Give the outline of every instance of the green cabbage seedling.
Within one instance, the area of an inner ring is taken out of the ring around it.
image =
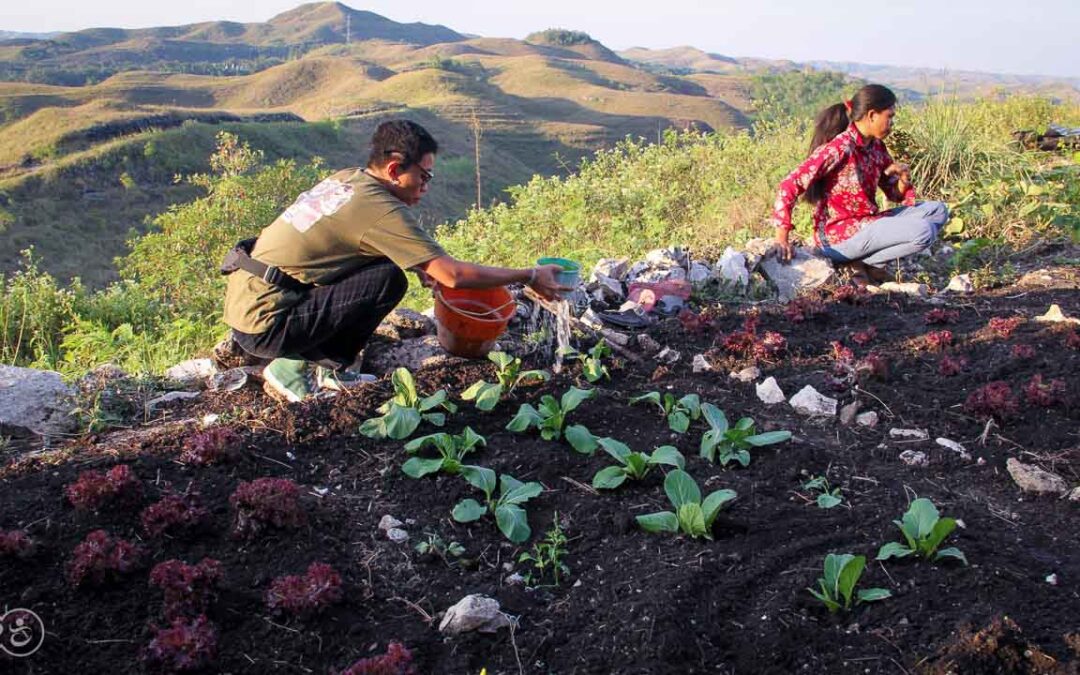
[[[919,498],[913,501],[901,521],[893,521],[900,529],[907,543],[891,542],[882,546],[877,555],[876,560],[884,560],[894,557],[905,557],[916,553],[926,559],[939,560],[943,558],[957,558],[967,565],[966,557],[960,550],[954,547],[938,550],[939,546],[957,526],[957,520],[950,518],[941,518],[935,505],[928,498]]]
[[[829,613],[834,613],[841,609],[848,610],[851,606],[853,592],[864,570],[866,562],[865,556],[856,556],[849,554],[827,554],[824,563],[824,576],[817,579],[821,588],[820,593],[811,588],[806,589],[828,607]],[[876,601],[891,597],[891,591],[882,588],[861,589],[855,595],[856,603]]]
[[[543,486],[537,482],[522,483],[508,474],[502,474],[499,478],[500,495],[495,498],[496,476],[495,471],[484,467],[466,465],[461,467],[461,474],[470,484],[484,492],[485,496],[486,506],[471,498],[460,501],[452,510],[452,516],[455,521],[462,523],[474,522],[490,511],[494,514],[498,528],[508,540],[516,544],[524,543],[531,536],[531,530],[528,524],[526,511],[520,506],[543,492]]]
[[[621,464],[618,466],[606,467],[595,474],[591,485],[597,489],[614,489],[623,484],[627,478],[639,480],[645,477],[653,466],[661,464],[683,469],[685,465],[685,458],[675,447],[667,445],[656,448],[652,454],[631,451],[629,447],[613,438],[597,438],[598,445]]]
[[[734,427],[730,427],[724,412],[711,404],[706,403],[701,406],[702,414],[711,428],[703,436],[700,447],[700,455],[712,462],[719,461],[722,466],[726,466],[732,461],[736,461],[745,468],[750,462],[749,448],[765,446],[789,440],[791,436],[791,431],[776,431],[754,434],[754,422],[752,418],[745,417],[739,420]]]
[[[812,477],[812,478],[803,485],[803,488],[817,494],[816,501],[818,507],[822,509],[829,509],[839,505],[844,501],[840,494],[841,490],[839,487],[830,489],[829,482],[825,476]]]
[[[509,394],[521,383],[528,380],[534,380],[547,381],[551,377],[546,371],[538,370],[521,371],[521,358],[515,358],[503,352],[493,352],[488,354],[487,358],[497,366],[496,383],[490,383],[482,380],[473,384],[461,394],[462,399],[467,401],[474,400],[476,408],[483,411],[490,411],[497,405],[504,394]]]
[[[439,407],[451,413],[456,412],[456,407],[450,400],[445,390],[439,390],[430,396],[422,398],[417,394],[415,382],[410,372],[402,366],[394,371],[391,380],[396,395],[377,409],[383,416],[366,420],[360,427],[360,432],[366,436],[378,439],[388,438],[399,440],[409,437],[417,428],[422,420],[441,428],[445,423],[446,414],[436,411]]]
[[[558,401],[552,395],[543,395],[538,409],[529,404],[522,404],[518,412],[506,427],[508,431],[523,432],[536,426],[544,440],[557,440],[565,433],[566,439],[576,451],[585,454],[592,454],[597,446],[596,438],[584,426],[574,425],[563,429],[566,415],[576,409],[583,401],[595,397],[596,390],[583,390],[572,386]]]
[[[718,490],[710,494],[702,501],[700,490],[693,478],[683,470],[677,469],[667,474],[664,483],[664,490],[675,510],[637,516],[636,520],[641,527],[648,532],[665,532],[676,533],[680,531],[694,538],[702,537],[712,539],[712,526],[720,510],[737,496],[735,491],[726,489]]]
[[[689,394],[677,399],[673,394],[665,393],[662,398],[659,392],[648,392],[639,396],[633,397],[628,401],[632,405],[642,402],[654,403],[667,418],[670,429],[678,433],[685,433],[688,429],[691,422],[701,418],[701,403],[697,394]]]
[[[455,435],[444,433],[432,434],[414,439],[405,445],[404,450],[410,454],[415,453],[430,445],[436,447],[441,457],[435,458],[411,457],[402,466],[403,473],[413,478],[420,478],[426,475],[440,471],[454,476],[461,471],[463,458],[479,446],[486,445],[486,439],[467,426],[461,434]]]
[[[610,379],[610,374],[607,367],[603,365],[603,359],[611,355],[612,351],[605,341],[601,338],[585,355],[572,348],[567,348],[560,351],[561,356],[580,361],[583,365],[582,374],[589,383],[594,383],[604,378]]]

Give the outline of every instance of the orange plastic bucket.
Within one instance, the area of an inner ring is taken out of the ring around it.
[[[504,287],[485,289],[453,289],[437,285],[434,292],[434,308],[438,340],[445,350],[454,355],[469,358],[483,358],[490,352],[496,340],[505,330],[516,309],[516,303],[508,290]]]

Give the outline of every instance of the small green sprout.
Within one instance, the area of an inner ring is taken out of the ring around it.
[[[815,476],[802,485],[802,488],[816,494],[816,503],[819,508],[824,509],[829,509],[839,505],[844,501],[840,495],[841,487],[831,488],[826,476]]]
[[[415,545],[415,549],[420,555],[435,554],[445,562],[449,562],[448,558],[453,557],[457,558],[462,556],[466,551],[465,547],[455,540],[448,544],[438,534],[427,533],[425,539],[419,542]]]
[[[881,547],[875,559],[884,560],[894,557],[902,558],[916,553],[927,560],[939,560],[943,558],[955,558],[967,565],[966,556],[958,549],[954,547],[938,550],[939,546],[957,526],[957,521],[952,518],[941,518],[936,506],[927,498],[919,498],[913,501],[901,521],[893,521],[900,529],[906,541],[906,545],[898,542],[890,542]]]
[[[513,357],[503,352],[492,352],[486,357],[496,365],[496,383],[490,383],[482,380],[475,383],[465,390],[461,395],[462,399],[467,401],[474,400],[476,408],[483,411],[490,411],[498,404],[504,394],[508,395],[523,382],[530,380],[548,381],[551,377],[546,371],[538,370],[521,371],[522,362],[520,358]]]
[[[807,590],[825,605],[830,613],[835,613],[841,609],[848,610],[851,606],[854,589],[863,573],[866,563],[866,556],[856,556],[849,554],[830,554],[826,556],[824,563],[824,576],[818,579],[821,593],[809,587]],[[891,597],[891,591],[882,588],[860,589],[855,596],[856,603],[876,601]]]
[[[750,462],[749,448],[771,445],[789,440],[792,435],[790,431],[776,431],[754,434],[754,422],[752,418],[745,417],[739,420],[734,427],[730,427],[725,413],[711,404],[706,403],[701,406],[702,414],[711,428],[703,436],[700,447],[700,455],[712,462],[718,462],[723,466],[727,466],[730,462],[735,461],[745,468]]]
[[[635,519],[643,529],[652,533],[663,532],[676,533],[680,531],[694,538],[703,537],[712,540],[712,526],[721,509],[736,498],[736,491],[725,489],[715,491],[702,500],[700,489],[692,477],[680,468],[667,474],[664,484],[665,493],[675,508],[675,512],[666,511],[639,516]]]
[[[553,525],[546,533],[543,540],[534,544],[531,550],[522,553],[518,559],[519,563],[530,562],[532,569],[524,575],[526,584],[536,587],[541,585],[544,580],[550,577],[554,586],[558,586],[561,581],[561,577],[570,573],[570,569],[564,562],[568,540],[559,523],[557,511],[553,518]]]
[[[655,465],[666,465],[684,469],[685,461],[683,456],[675,447],[667,445],[656,448],[652,454],[631,451],[629,447],[617,440],[605,437],[597,439],[598,445],[611,456],[618,461],[620,465],[607,467],[597,472],[592,481],[592,486],[597,489],[615,489],[624,483],[627,479],[642,480]]]
[[[407,453],[412,454],[432,445],[441,453],[439,458],[410,457],[402,466],[402,472],[413,478],[420,478],[426,475],[440,471],[452,475],[458,474],[462,466],[462,460],[479,446],[486,446],[486,439],[475,432],[470,427],[466,427],[461,434],[455,435],[444,433],[436,433],[411,440],[404,448]]]
[[[586,353],[582,353],[572,348],[561,350],[560,354],[566,358],[580,361],[583,365],[582,374],[589,383],[594,383],[602,379],[610,379],[610,374],[607,368],[603,363],[603,359],[611,356],[612,350],[602,338]]]
[[[652,403],[658,406],[662,414],[666,416],[670,430],[684,434],[688,429],[691,422],[701,418],[701,405],[699,396],[695,394],[689,394],[677,399],[673,394],[666,393],[661,397],[661,393],[653,391],[629,399],[630,406],[642,402]]]
[[[456,406],[450,400],[445,390],[440,390],[427,397],[420,397],[417,393],[414,377],[407,369],[402,367],[395,370],[391,380],[395,392],[394,396],[377,409],[382,416],[366,420],[360,427],[360,432],[366,436],[378,439],[390,438],[396,440],[401,440],[409,437],[423,421],[439,427],[445,425],[446,415],[436,410],[441,408],[450,413],[456,412]]]

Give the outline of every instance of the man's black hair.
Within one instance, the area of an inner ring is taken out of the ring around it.
[[[380,124],[371,138],[371,151],[367,166],[373,168],[385,166],[388,161],[397,158],[405,168],[420,160],[425,154],[438,152],[438,143],[421,125],[409,120],[390,120]]]

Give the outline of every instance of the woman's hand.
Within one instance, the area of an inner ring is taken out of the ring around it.
[[[557,274],[563,270],[559,265],[551,264],[538,266],[533,269],[532,279],[527,284],[540,295],[547,300],[552,300],[557,299],[560,293],[566,292],[572,290],[572,288],[562,285],[557,280]]]
[[[776,232],[776,240],[772,250],[780,262],[785,264],[790,262],[794,254],[793,248],[789,241],[789,234],[787,230],[778,228]]]
[[[885,176],[898,176],[897,189],[899,193],[904,194],[911,186],[910,169],[907,164],[899,163],[895,162],[884,170]]]

